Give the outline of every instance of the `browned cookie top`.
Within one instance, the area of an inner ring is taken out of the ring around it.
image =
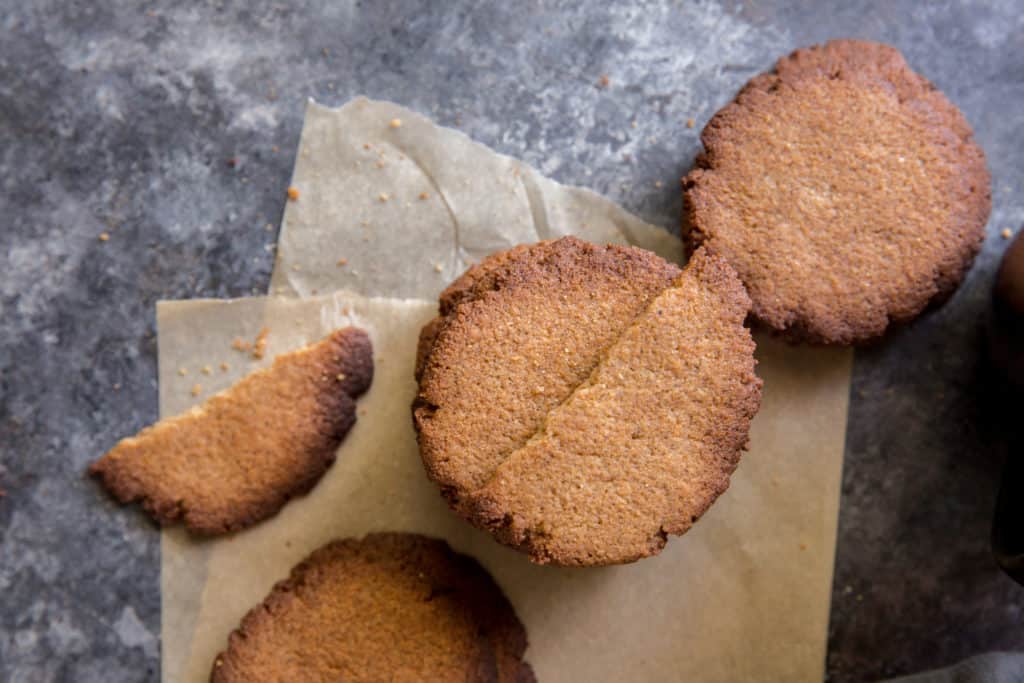
[[[660,551],[668,533],[682,534],[726,487],[747,439],[750,421],[759,404],[760,382],[754,374],[753,343],[743,324],[750,302],[733,270],[721,259],[698,250],[683,273],[651,254],[633,249],[597,247],[569,239],[532,246],[512,258],[496,257],[467,278],[475,283],[493,279],[495,288],[475,298],[464,281],[455,283],[461,299],[423,333],[425,363],[416,415],[424,461],[431,477],[441,484],[459,512],[506,543],[528,552],[533,560],[572,566],[628,562]],[[543,256],[561,251],[596,258],[600,269],[585,259],[568,272]],[[612,277],[607,258],[632,264],[629,277]],[[638,293],[627,285],[646,282]]]
[[[387,533],[337,541],[321,548],[292,570],[289,578],[277,584],[263,603],[249,612],[230,638],[228,649],[216,658],[211,675],[213,683],[251,682],[272,683],[354,681],[436,681],[526,683],[534,681],[532,670],[522,658],[527,644],[525,631],[500,589],[474,559],[454,553],[444,542],[412,534]]]
[[[601,353],[618,334],[680,271],[650,252],[628,247],[597,246],[571,237],[518,248],[492,257],[470,271],[442,294],[441,319],[429,325],[421,338],[423,364],[420,389],[414,413],[422,456],[429,475],[455,500],[463,492],[474,490],[485,483],[497,465],[537,431],[548,411],[567,397],[592,371]]]
[[[793,338],[823,343],[855,344],[881,335],[890,322],[906,321],[956,288],[980,246],[990,208],[990,181],[983,154],[961,112],[927,80],[911,70],[898,51],[885,45],[851,40],[840,40],[798,51],[779,61],[774,72],[756,77],[708,123],[702,134],[705,151],[684,181],[692,247],[703,246],[726,259],[737,270],[753,301],[753,313],[762,323]]]
[[[368,389],[373,377],[372,345],[365,331],[354,328],[339,329],[317,343],[277,357],[270,367],[256,371],[187,413],[163,420],[118,444],[89,468],[121,503],[139,501],[161,525],[183,521],[192,532],[217,534],[245,528],[276,513],[290,498],[310,490],[334,460],[337,447],[356,419],[354,399]]]

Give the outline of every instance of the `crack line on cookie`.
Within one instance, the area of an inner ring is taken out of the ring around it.
[[[564,404],[586,384],[605,360],[609,352],[621,341],[622,337],[649,309],[653,302],[674,286],[684,270],[678,268],[670,283],[651,293],[648,302],[616,329],[607,342],[595,353],[595,359],[581,379],[570,385],[564,397],[547,412],[539,424],[529,436],[502,454],[481,485],[463,493],[462,497],[471,496],[487,485],[501,466],[513,455],[541,434],[546,427],[547,415]],[[446,316],[439,316],[441,321],[432,340],[433,344],[442,338],[462,305],[479,301],[509,286],[518,286],[512,281],[499,286],[498,282],[490,282],[482,289],[477,283],[461,296]],[[429,415],[428,420],[432,418],[434,413],[444,407],[434,404],[418,393],[413,405],[414,415]],[[550,253],[543,256],[540,263],[546,264],[557,258],[557,254]],[[494,272],[499,274],[510,269],[514,265],[506,263],[496,268]],[[457,486],[447,486],[454,493],[452,501],[457,501],[461,496],[456,494]],[[546,240],[534,246],[554,244],[561,240]],[[607,249],[615,245],[594,245],[586,243],[598,249]],[[428,364],[431,351],[423,354]],[[445,484],[438,482],[445,489]]]
[[[534,442],[546,436],[550,416],[568,403],[580,392],[593,386],[599,373],[607,363],[614,349],[621,343],[623,339],[646,315],[662,296],[669,290],[678,288],[681,274],[671,284],[665,287],[652,297],[650,301],[617,332],[609,343],[601,349],[594,364],[585,377],[572,387],[568,394],[546,412],[537,428],[525,441],[508,452],[495,467],[485,483],[470,492],[470,497],[474,497],[493,482],[502,466],[518,453]]]

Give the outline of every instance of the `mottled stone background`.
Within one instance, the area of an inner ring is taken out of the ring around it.
[[[832,37],[852,36],[890,41],[965,110],[987,152],[994,179],[994,212],[983,252],[964,287],[946,307],[856,356],[828,660],[831,680],[865,680],[947,663],[981,650],[1024,649],[1024,592],[996,570],[988,549],[988,530],[1003,444],[1001,413],[983,379],[979,342],[989,286],[1004,241],[998,233],[1024,223],[1024,14],[1016,0],[960,2],[666,2],[328,2],[6,2],[0,2],[0,447],[0,679],[6,681],[156,681],[159,677],[158,534],[140,513],[119,510],[82,474],[88,463],[116,441],[157,417],[154,305],[159,298],[248,296],[265,290],[273,260],[272,248],[307,97],[338,105],[356,94],[398,101],[536,166],[556,179],[601,191],[651,222],[676,230],[680,209],[678,179],[692,163],[702,125],[747,79],[793,48]]]

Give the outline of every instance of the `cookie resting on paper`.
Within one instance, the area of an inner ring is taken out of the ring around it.
[[[384,533],[332,542],[316,551],[291,571],[289,578],[277,584],[263,603],[250,611],[230,638],[227,650],[216,657],[211,674],[212,683],[250,682],[273,683],[345,681],[454,681],[470,683],[532,683],[535,679],[530,665],[522,660],[527,645],[526,632],[500,589],[476,560],[453,552],[445,542],[413,534]]]
[[[337,447],[356,420],[355,399],[369,388],[373,374],[372,344],[364,330],[346,327],[307,347],[278,356],[270,367],[254,371],[229,388],[183,414],[163,420],[122,441],[91,466],[89,471],[122,503],[139,502],[161,525],[183,522],[190,531],[208,535],[237,531],[273,515],[291,498],[309,491],[334,461]]]
[[[628,562],[659,552],[669,534],[683,534],[725,488],[747,441],[750,421],[760,405],[760,380],[754,375],[753,340],[743,324],[750,304],[735,273],[723,260],[698,250],[684,271],[652,254],[632,247],[598,246],[567,238],[519,248],[484,260],[442,294],[439,317],[427,325],[420,338],[419,393],[413,408],[423,462],[428,474],[460,515],[542,564],[595,565]]]

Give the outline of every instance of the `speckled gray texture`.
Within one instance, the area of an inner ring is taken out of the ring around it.
[[[833,680],[862,680],[941,665],[989,649],[1024,649],[1023,591],[997,572],[988,552],[988,528],[1003,439],[979,372],[980,323],[1004,228],[1024,223],[1024,167],[1019,148],[1024,122],[1024,24],[1016,0],[961,2],[792,2],[709,3],[471,2],[322,2],[246,3],[6,2],[0,12],[0,239],[0,489],[0,681],[150,681],[159,678],[158,534],[138,511],[120,511],[82,474],[88,461],[156,417],[154,303],[161,298],[246,295],[264,290],[272,263],[273,229],[279,220],[306,97],[337,105],[356,94],[398,101],[536,166],[557,179],[603,192],[651,222],[676,230],[680,208],[678,181],[697,153],[699,127],[749,78],[795,47],[833,37],[852,36],[890,41],[965,110],[987,152],[996,183],[990,237],[965,287],[947,306],[856,357],[827,669]]]

